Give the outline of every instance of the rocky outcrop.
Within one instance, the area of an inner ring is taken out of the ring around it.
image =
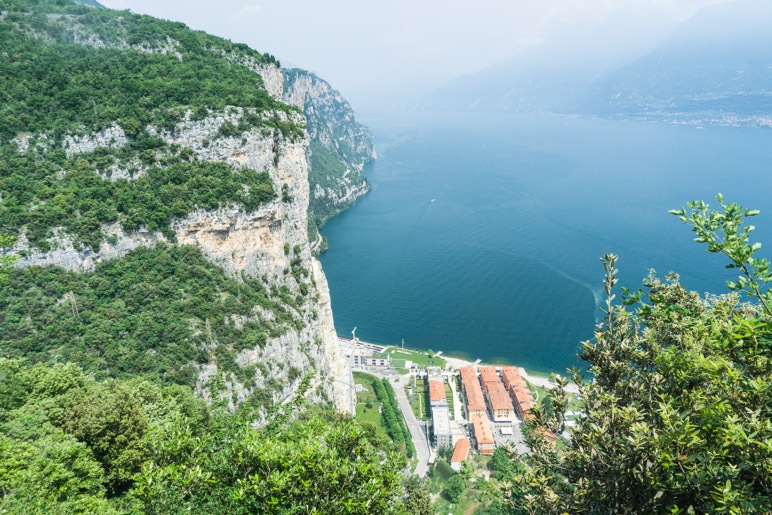
[[[127,144],[128,140],[124,131],[118,124],[112,124],[111,126],[95,134],[76,136],[71,135],[64,138],[63,146],[68,157],[73,155],[91,152],[99,148],[117,149]]]
[[[266,131],[265,127],[255,127],[235,137],[224,136],[218,131],[224,123],[237,124],[245,112],[238,108],[230,108],[224,113],[196,121],[187,118],[170,131],[157,131],[150,129],[167,143],[189,148],[202,160],[223,161],[235,167],[245,167],[268,172],[280,196],[251,213],[236,206],[228,206],[212,211],[197,210],[172,223],[176,243],[198,245],[208,258],[236,278],[243,274],[264,279],[270,286],[285,287],[298,296],[301,290],[296,277],[287,273],[290,266],[290,255],[300,261],[295,264],[308,272],[302,305],[292,308],[302,323],[302,329],[291,329],[260,348],[244,351],[238,358],[245,365],[260,363],[252,384],[238,384],[235,378],[226,378],[231,391],[240,400],[270,381],[282,385],[281,391],[273,391],[274,402],[288,395],[297,385],[300,377],[290,377],[292,369],[306,372],[312,369],[318,371],[315,383],[317,396],[332,401],[340,411],[350,407],[348,385],[351,381],[350,371],[338,349],[326,280],[317,261],[312,256],[307,234],[309,191],[307,154],[308,138],[287,139],[278,130]],[[30,247],[23,237],[18,240],[15,250],[23,255],[17,266],[53,265],[76,271],[91,270],[99,261],[120,257],[138,246],[151,246],[168,240],[163,234],[144,231],[128,234],[117,223],[103,228],[108,236],[97,251],[77,248],[69,236],[58,230],[51,242],[52,250],[42,253]],[[101,146],[112,147],[122,141],[118,134],[99,133],[88,137],[66,139],[70,153],[87,152]],[[209,396],[208,380],[217,373],[217,364],[211,363],[202,369],[198,384],[201,395]],[[301,115],[278,112],[263,116],[296,117],[291,121],[302,123]]]
[[[242,85],[262,89],[274,100],[257,103],[263,107],[259,112],[236,106],[223,108],[218,102],[194,96],[174,103],[166,118],[153,116],[126,117],[117,110],[97,123],[95,105],[88,104],[80,126],[68,126],[69,136],[21,133],[9,139],[19,151],[44,157],[54,149],[70,158],[90,160],[104,180],[135,180],[180,151],[189,159],[226,163],[235,168],[245,167],[269,174],[277,198],[247,212],[237,204],[222,203],[219,209],[192,211],[174,220],[164,232],[124,230],[119,222],[103,226],[104,240],[85,248],[62,228],[45,227],[51,236],[44,252],[32,246],[22,233],[13,249],[21,255],[18,266],[56,266],[75,271],[92,271],[101,260],[120,258],[135,248],[167,243],[196,245],[210,261],[235,278],[251,277],[262,283],[275,311],[259,306],[232,324],[271,322],[270,338],[255,349],[241,350],[236,361],[243,366],[238,377],[217,367],[215,353],[207,348],[210,363],[201,367],[197,390],[205,397],[222,396],[237,402],[256,392],[276,402],[291,394],[304,374],[313,369],[317,371],[314,387],[317,397],[332,401],[340,409],[349,410],[351,373],[338,351],[326,280],[309,246],[309,228],[346,207],[368,189],[360,170],[374,154],[367,129],[357,123],[346,100],[323,81],[305,72],[281,70],[273,56],[262,54],[243,45],[202,34],[189,34],[183,25],[126,14],[95,10],[87,16],[69,11],[47,13],[33,24],[18,22],[18,30],[44,44],[78,44],[94,48],[169,55],[175,58],[162,60],[169,69],[202,56],[253,71]],[[100,168],[90,154],[100,149],[107,149],[116,158]],[[140,135],[162,140],[165,146],[135,147]],[[163,128],[139,124],[163,119]],[[29,131],[45,132],[50,129],[31,124]],[[285,104],[290,102],[302,109],[305,117]],[[62,179],[67,172],[62,169],[55,177]],[[243,379],[256,369],[251,382]],[[274,319],[277,312],[283,315],[282,321]],[[216,386],[225,383],[226,393]],[[81,0],[90,6],[94,0]]]
[[[335,152],[350,168],[360,171],[366,163],[376,157],[369,129],[356,121],[353,110],[346,99],[328,83],[312,73],[303,70],[291,69],[285,71],[285,85],[283,99],[286,103],[302,108],[309,126],[307,126],[310,139],[325,148]]]
[[[311,167],[309,177],[311,188],[309,233],[312,240],[316,240],[316,233],[326,220],[349,207],[357,199],[369,190],[369,185],[362,174],[364,165],[376,157],[371,134],[367,128],[356,121],[352,108],[342,95],[323,80],[311,73],[303,70],[291,69],[284,72],[284,101],[303,110],[307,123],[307,129],[311,142],[308,152],[308,159]]]

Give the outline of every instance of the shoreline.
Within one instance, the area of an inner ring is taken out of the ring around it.
[[[524,380],[534,385],[548,389],[554,388],[556,384],[550,380],[550,376],[545,376],[537,373],[535,374],[528,373],[525,368],[515,365],[487,364],[486,365],[495,367],[508,366],[516,366]],[[471,362],[458,358],[447,357],[442,354],[440,356],[445,360],[448,366],[457,369],[467,366],[478,366],[482,365],[482,361]],[[565,391],[576,394],[578,394],[578,387],[574,384],[570,384],[565,387]]]
[[[507,366],[515,366],[526,381],[536,386],[548,389],[556,388],[556,384],[550,380],[550,375],[544,375],[544,373],[529,373],[525,368],[515,365],[506,365],[491,363],[485,363],[479,359],[475,361],[470,361],[466,359],[449,356],[446,356],[441,350],[434,355],[446,361],[446,368],[452,368],[457,370],[463,367],[490,366],[498,367]],[[564,388],[567,393],[579,394],[578,388],[575,384],[569,384]],[[402,350],[401,348],[393,345],[383,346],[384,352],[393,349]],[[422,354],[426,352],[416,349],[406,349],[403,350]]]

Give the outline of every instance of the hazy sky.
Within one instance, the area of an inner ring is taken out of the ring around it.
[[[474,0],[246,0],[99,0],[106,6],[184,22],[191,27],[247,44],[260,51],[272,53],[285,65],[293,65],[313,71],[339,89],[356,107],[395,90],[431,87],[461,74],[473,73],[573,27],[599,23],[613,16],[651,21],[660,20],[663,25],[686,19],[702,6],[728,0]]]

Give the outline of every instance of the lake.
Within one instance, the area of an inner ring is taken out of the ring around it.
[[[329,250],[320,257],[330,285],[336,328],[340,335],[350,335],[354,327],[362,340],[386,344],[398,344],[476,359],[516,364],[537,371],[561,371],[579,363],[576,353],[580,342],[591,338],[603,304],[601,256],[609,252],[619,254],[620,284],[636,290],[652,268],[662,277],[670,270],[679,273],[684,286],[702,292],[725,293],[725,282],[735,275],[723,267],[725,260],[693,242],[689,228],[666,211],[700,198],[714,204],[715,193],[722,192],[727,200],[763,211],[754,221],[756,238],[772,247],[772,131],[765,129],[685,126],[538,115],[467,113],[414,113],[362,114],[359,119],[373,130],[379,159],[364,169],[373,190],[346,212],[329,221],[323,232],[329,240]]]

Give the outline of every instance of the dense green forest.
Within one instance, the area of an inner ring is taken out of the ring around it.
[[[258,431],[250,425],[256,414],[246,406],[234,414],[219,404],[208,405],[183,386],[164,386],[142,379],[97,381],[74,364],[28,366],[23,360],[0,359],[0,513],[176,513],[182,511],[198,513],[418,513],[409,507],[426,497],[415,482],[406,481],[399,471],[406,462],[376,438],[374,428],[358,425],[345,415],[338,415],[303,406],[301,393],[297,401],[271,411],[267,425]]]
[[[186,110],[219,109],[229,106],[267,110],[292,111],[296,109],[271,99],[263,86],[261,77],[245,66],[235,65],[224,57],[246,56],[258,63],[277,63],[273,57],[204,33],[190,30],[184,24],[118,11],[77,6],[65,1],[1,0],[0,10],[7,12],[0,20],[0,45],[3,55],[0,65],[0,138],[7,141],[21,133],[44,133],[56,138],[72,132],[89,132],[104,128],[117,121],[129,135],[135,135],[149,124],[168,127],[179,121]],[[91,38],[105,46],[100,47],[77,43]]]
[[[106,237],[101,225],[119,221],[126,232],[133,232],[143,227],[150,231],[162,231],[170,240],[175,237],[169,226],[173,218],[183,216],[196,209],[214,209],[234,202],[251,211],[276,197],[272,181],[266,172],[257,172],[251,169],[235,169],[221,162],[207,162],[196,159],[189,150],[167,146],[160,139],[147,136],[139,139],[119,151],[103,149],[67,158],[63,150],[47,152],[44,159],[29,153],[21,154],[10,145],[0,146],[0,186],[4,199],[0,207],[0,231],[17,235],[23,227],[28,241],[40,250],[48,250],[55,229],[61,227],[74,239],[75,244],[97,250]],[[141,156],[148,172],[135,178],[112,181],[102,177],[109,167],[130,161],[135,156]]]
[[[221,371],[233,373],[243,383],[250,383],[256,366],[241,368],[234,359],[239,351],[264,345],[268,338],[278,336],[290,328],[299,329],[304,323],[286,307],[303,302],[289,293],[248,277],[239,280],[225,276],[222,270],[205,259],[196,247],[160,245],[152,249],[138,248],[123,258],[101,262],[91,273],[74,273],[55,267],[31,267],[14,273],[0,291],[0,339],[3,343],[0,352],[7,357],[26,358],[33,362],[74,362],[97,377],[131,378],[140,375],[162,382],[194,386],[198,370],[195,365],[215,361]],[[265,320],[255,315],[256,306],[274,313],[275,320]],[[246,321],[238,325],[232,320],[240,317]]]

